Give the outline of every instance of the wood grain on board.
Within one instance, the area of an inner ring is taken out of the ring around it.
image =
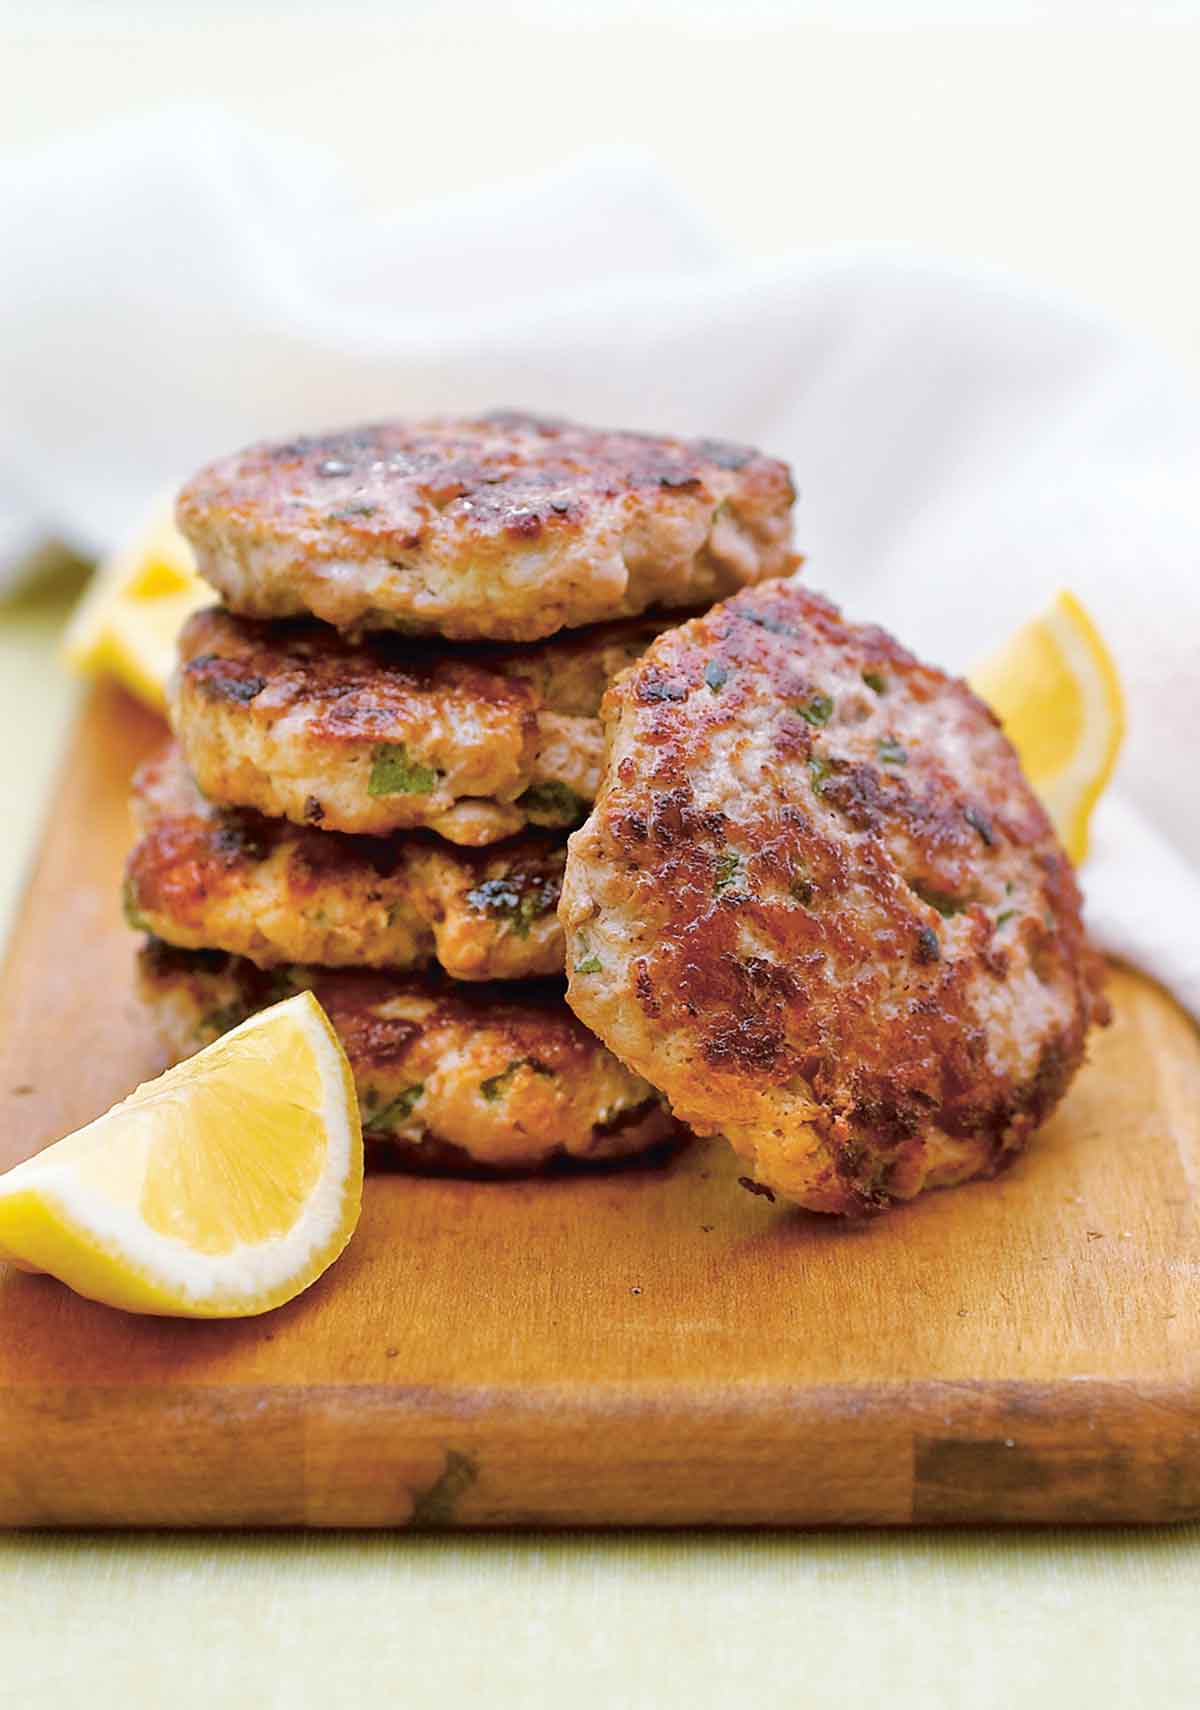
[[[257,1320],[195,1324],[127,1317],[79,1299],[52,1281],[0,1269],[0,1522],[24,1525],[543,1525],[1175,1520],[1200,1516],[1200,1311],[1197,1173],[1200,1168],[1200,1040],[1191,1022],[1146,978],[1114,969],[1115,1025],[1100,1037],[1066,1105],[1007,1178],[940,1194],[868,1225],[850,1226],[787,1210],[738,1189],[738,1164],[720,1144],[695,1145],[660,1167],[510,1185],[372,1177],[360,1229],[344,1258],[297,1302]],[[114,689],[94,693],[73,740],[0,989],[0,1165],[7,1166],[95,1115],[163,1063],[132,992],[133,939],[118,916],[127,776],[162,728]]]

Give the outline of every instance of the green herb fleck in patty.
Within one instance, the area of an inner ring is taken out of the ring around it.
[[[369,1119],[369,1125],[372,1129],[393,1130],[400,1128],[409,1118],[424,1092],[424,1083],[415,1083],[401,1091],[399,1095],[381,1110],[371,1115]]]
[[[434,769],[410,760],[404,744],[381,743],[372,750],[372,764],[368,782],[368,795],[374,797],[407,794],[423,795],[431,792],[436,785],[438,774]]]
[[[552,1077],[556,1072],[532,1058],[524,1058],[511,1061],[505,1069],[496,1075],[485,1079],[480,1083],[480,1091],[487,1102],[495,1102],[509,1091],[516,1076],[522,1067],[528,1067],[536,1074],[546,1077]]]
[[[733,884],[739,873],[741,858],[736,851],[724,851],[717,857],[714,881],[714,894],[719,895]]]
[[[963,911],[967,904],[963,900],[951,894],[918,881],[911,883],[911,887],[919,898],[944,918],[949,918]]]
[[[519,797],[516,805],[522,809],[528,819],[535,824],[556,827],[578,824],[586,815],[591,805],[560,781],[548,781],[531,786]]]
[[[823,726],[828,723],[834,709],[834,703],[828,695],[821,693],[813,695],[806,703],[797,705],[795,710],[809,723],[815,726]]]
[[[140,910],[136,887],[132,878],[127,876],[122,886],[122,905],[124,917],[129,927],[135,931],[151,931],[150,924]]]
[[[516,937],[526,940],[534,922],[553,912],[558,903],[561,887],[559,878],[515,872],[483,881],[467,893],[466,902],[473,910],[508,923]]]
[[[246,1004],[234,1001],[208,1012],[204,1017],[200,1027],[217,1039],[242,1023],[250,1012]]]

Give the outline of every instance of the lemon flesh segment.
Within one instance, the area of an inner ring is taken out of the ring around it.
[[[131,540],[98,567],[66,630],[62,655],[72,668],[87,675],[112,675],[158,711],[164,708],[167,682],[175,663],[175,642],[185,618],[215,599],[211,589],[197,576],[192,550],[174,525],[172,501],[160,500]]]
[[[1115,768],[1124,733],[1124,704],[1118,672],[1103,639],[1079,599],[1064,590],[1049,610],[1022,627],[970,676],[973,689],[996,711],[1072,861],[1079,865],[1087,854],[1090,817]]]
[[[181,627],[192,612],[211,602],[211,592],[202,589],[160,595],[150,600],[122,600],[110,609],[105,628],[85,657],[71,661],[88,675],[111,675],[158,712],[165,710],[167,684],[176,663],[176,643]]]
[[[194,1317],[243,1316],[265,1311],[295,1297],[331,1264],[354,1232],[361,1206],[363,1157],[360,1121],[350,1068],[333,1028],[312,994],[305,992],[253,1017],[197,1055],[137,1090],[102,1117],[0,1177],[0,1257],[24,1269],[48,1272],[83,1295],[131,1311]]]

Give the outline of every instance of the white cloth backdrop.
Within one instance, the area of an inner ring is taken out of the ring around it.
[[[206,458],[262,434],[335,426],[364,417],[516,404],[611,424],[748,439],[792,461],[802,495],[796,524],[810,582],[936,661],[961,670],[1065,584],[1080,593],[1116,650],[1131,719],[1117,790],[1102,809],[1085,881],[1094,929],[1105,944],[1156,974],[1200,1017],[1200,402],[1157,354],[1086,310],[1004,275],[887,246],[804,253],[757,267],[738,262],[647,159],[618,151],[578,159],[535,179],[381,218],[364,215],[328,157],[250,133],[214,112],[184,109],[62,144],[0,169],[0,551],[11,563],[43,533],[95,550],[127,530],[148,498]]]

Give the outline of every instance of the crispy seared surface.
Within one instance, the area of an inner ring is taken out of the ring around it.
[[[1085,940],[1074,874],[993,715],[963,684],[921,664],[881,630],[847,623],[829,602],[789,582],[748,591],[660,638],[605,698],[610,760],[592,817],[570,841],[562,904],[572,1008],[621,1058],[665,1093],[679,1117],[703,1133],[724,1133],[764,1185],[814,1209],[855,1213],[1003,1166],[1057,1103],[1082,1059],[1088,1024],[1105,1016],[1100,962]]]
[[[178,524],[195,549],[200,570],[233,609],[251,617],[276,618],[309,613],[341,629],[393,629],[458,639],[536,640],[564,628],[640,613],[653,605],[694,606],[792,567],[790,512],[794,496],[788,467],[753,450],[721,442],[602,431],[510,411],[473,419],[386,422],[250,448],[202,469],[181,491]]]
[[[671,1139],[676,1128],[649,1086],[621,1066],[573,1017],[563,1001],[561,982],[461,987],[438,976],[282,968],[267,972],[243,960],[216,952],[182,952],[152,939],[139,955],[139,981],[169,1049],[177,1059],[190,1054],[258,1009],[307,987],[315,992],[343,1041],[355,1077],[367,1139],[388,1147],[410,1168],[455,1173],[535,1171],[559,1159],[602,1161],[633,1155]]]
[[[480,851],[459,849],[421,832],[387,838],[353,837],[295,826],[248,812],[215,808],[199,793],[174,745],[142,767],[134,781],[133,807],[142,834],[126,865],[126,906],[132,924],[182,948],[216,948],[246,956],[264,967],[297,960],[330,966],[415,968],[436,960],[461,980],[519,979],[562,973],[562,935],[555,915],[565,850],[560,838],[536,833]]]
[[[194,614],[179,636],[180,665],[171,688],[172,722],[196,779],[210,799],[329,830],[380,835],[422,825],[459,844],[482,845],[535,825],[562,828],[579,823],[598,786],[604,744],[597,712],[606,687],[673,619],[645,617],[590,627],[535,646],[505,647],[402,642],[381,635],[352,646],[327,626],[308,621],[263,624],[215,608]]]

